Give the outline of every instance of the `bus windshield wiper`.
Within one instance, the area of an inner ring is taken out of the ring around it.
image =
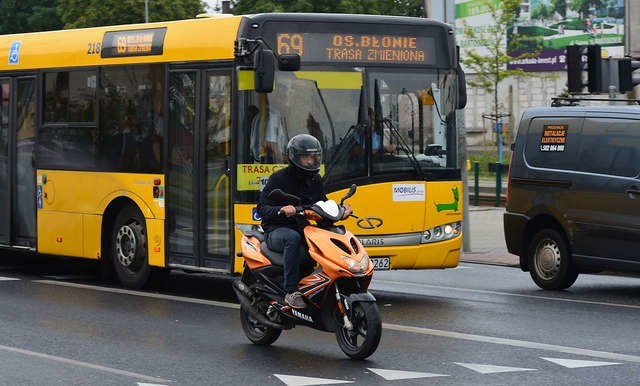
[[[384,143],[384,127],[388,128],[390,131],[391,137],[395,137],[400,146],[410,159],[413,166],[418,175],[423,176],[423,171],[417,159],[413,153],[413,151],[404,140],[397,129],[389,118],[383,118],[382,107],[379,86],[379,79],[374,79],[374,108],[375,124],[373,129],[378,133],[380,140],[380,146],[382,147]]]
[[[365,100],[365,95],[364,86],[362,86],[360,91],[358,113],[358,121],[355,125],[351,125],[338,144],[334,146],[333,156],[329,165],[327,165],[325,174],[329,176],[331,171],[339,162],[344,152],[348,152],[351,150],[351,146],[346,146],[349,141],[354,141],[355,133],[364,133],[369,124],[368,117],[367,108]]]
[[[383,118],[383,126],[391,131],[391,138],[395,138],[398,146],[410,159],[418,175],[423,175],[423,171],[420,163],[415,156],[412,149],[408,144],[402,137],[398,129],[393,125],[392,121],[388,118]]]
[[[324,110],[328,120],[331,131],[332,137],[332,145],[335,146],[335,140],[336,142],[335,133],[335,129],[333,121],[329,110],[326,104],[322,93],[320,87],[319,89],[317,81],[313,81],[313,83],[317,92]]]

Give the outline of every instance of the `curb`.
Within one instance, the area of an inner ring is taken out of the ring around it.
[[[484,252],[463,252],[460,257],[460,262],[469,263],[484,264],[514,267],[520,267],[520,263],[519,256],[514,255],[504,251],[488,251]]]

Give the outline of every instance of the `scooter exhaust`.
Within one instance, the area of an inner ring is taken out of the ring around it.
[[[276,323],[268,319],[262,314],[255,310],[251,303],[250,298],[254,296],[253,291],[245,284],[239,279],[233,281],[232,287],[238,298],[242,306],[244,306],[246,311],[259,322],[267,327],[279,329],[284,330],[292,328],[290,327]]]

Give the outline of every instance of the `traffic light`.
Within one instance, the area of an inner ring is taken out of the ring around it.
[[[587,53],[588,61],[587,65],[588,79],[587,85],[589,93],[597,93],[602,92],[602,61],[601,46],[597,45],[590,45],[587,49]]]
[[[619,88],[619,92],[625,92],[632,91],[634,87],[640,83],[640,77],[634,77],[632,73],[640,67],[640,61],[629,58],[618,59]]]
[[[578,93],[582,92],[584,85],[582,78],[582,73],[583,69],[582,58],[584,46],[572,45],[566,47],[567,55],[566,54],[567,71],[568,81],[567,81],[569,93]]]
[[[567,54],[566,57],[568,82],[568,91],[571,93],[582,93],[586,85],[590,93],[598,93],[602,91],[602,68],[601,47],[598,45],[583,46],[574,45],[566,47]],[[586,66],[587,74],[587,82],[583,82],[583,72],[585,69],[583,62],[583,56],[586,56],[587,62]]]

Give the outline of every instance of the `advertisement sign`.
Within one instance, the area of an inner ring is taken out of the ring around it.
[[[495,0],[456,0],[456,24],[458,31],[458,42],[461,48],[461,57],[465,58],[465,52],[473,50],[480,55],[487,55],[486,46],[492,43],[492,28],[506,28],[506,37],[503,47],[510,47],[515,39],[519,45],[508,55],[516,57],[523,53],[538,53],[532,57],[515,61],[508,65],[509,69],[521,68],[525,71],[537,72],[544,71],[561,71],[566,69],[565,60],[565,51],[567,45],[599,45],[603,47],[603,57],[622,57],[624,53],[624,17],[625,7],[624,0],[577,2],[570,2],[550,0],[532,0],[522,3],[516,13],[515,22],[507,26],[497,26],[491,16],[488,3],[498,5],[502,3]],[[464,33],[465,27],[472,28],[476,36],[472,39]]]

